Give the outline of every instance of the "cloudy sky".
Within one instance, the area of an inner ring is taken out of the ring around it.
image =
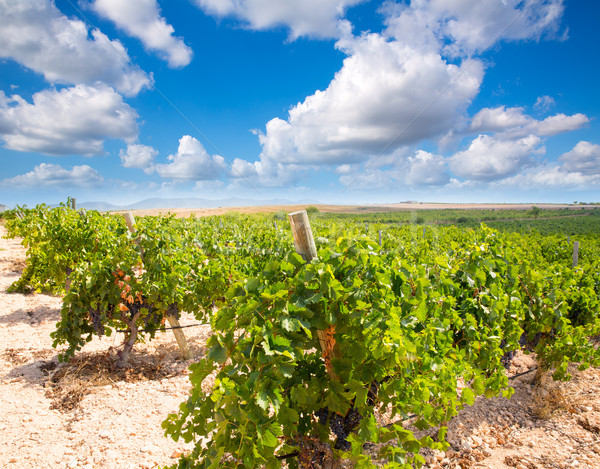
[[[462,202],[551,202],[600,201],[600,54],[600,2],[568,0],[410,0],[399,1],[341,0],[0,0],[0,202],[7,205],[63,202],[69,194],[81,201],[105,201],[124,205],[149,197],[243,198],[253,201],[281,198],[293,201],[348,202],[396,202],[406,200]]]

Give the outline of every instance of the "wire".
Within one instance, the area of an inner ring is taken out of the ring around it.
[[[210,323],[195,323],[197,324],[183,325],[170,327],[158,328],[148,328],[140,330],[137,331],[139,332],[143,332],[164,331],[187,328],[193,327],[210,325]],[[121,333],[128,333],[131,331],[129,330],[123,330],[117,329],[114,331]]]
[[[401,423],[419,416],[416,414],[412,414],[408,416],[391,423],[382,426],[385,428],[388,428],[399,423]],[[531,369],[521,373],[519,373],[508,378],[508,380],[512,380],[530,373],[537,370],[539,368],[536,366]],[[283,460],[288,459],[299,456],[300,454],[299,452],[290,453],[285,455],[277,456],[275,457],[279,460]]]

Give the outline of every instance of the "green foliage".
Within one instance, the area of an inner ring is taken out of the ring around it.
[[[420,466],[420,448],[444,448],[444,425],[462,406],[472,404],[477,396],[511,395],[503,363],[507,353],[522,348],[536,353],[541,367],[552,371],[556,379],[568,379],[567,365],[574,360],[583,368],[600,364],[600,353],[588,338],[600,335],[600,242],[596,233],[576,236],[580,244],[578,267],[572,268],[573,241],[562,233],[545,235],[536,230],[499,231],[483,226],[467,228],[479,214],[459,212],[467,220],[458,227],[385,222],[361,217],[329,218],[322,213],[311,221],[319,257],[308,264],[295,251],[287,223],[273,223],[273,215],[194,218],[140,217],[132,236],[121,217],[40,206],[33,210],[21,208],[6,223],[10,236],[23,236],[29,262],[20,283],[34,289],[66,292],[60,320],[53,335],[55,346],[67,344],[63,359],[72,355],[95,335],[111,334],[116,328],[130,331],[123,349],[124,359],[137,339],[150,339],[166,317],[186,310],[201,320],[210,320],[213,331],[205,358],[191,367],[192,388],[189,399],[162,424],[168,436],[201,443],[179,461],[178,467],[280,467],[278,456],[301,451],[300,460],[287,460],[292,468],[304,463],[306,451],[318,451],[305,442],[319,440],[332,449],[336,457],[350,457],[360,468],[374,465],[363,449],[366,443],[380,443],[379,457],[389,461],[388,467]],[[357,410],[361,417],[344,448],[314,414],[324,408],[342,418]],[[399,421],[415,413],[417,429],[439,427],[438,442],[429,437],[419,439]],[[331,353],[324,358],[317,331],[329,331],[336,341]],[[396,423],[380,427],[377,416],[388,411]],[[596,210],[575,219],[595,221]],[[427,211],[407,215],[429,221]],[[204,382],[209,375],[215,380],[211,388]],[[372,238],[382,231],[381,244]]]
[[[318,208],[314,206],[310,206],[305,209],[308,215],[310,215],[315,214],[320,212]]]
[[[533,206],[530,211],[532,217],[537,218],[538,218],[541,213],[541,209],[539,207],[535,206]]]
[[[362,449],[365,443],[394,443],[382,446],[380,457],[390,460],[388,467],[420,465],[419,448],[444,446],[426,438],[419,440],[400,424],[378,427],[376,416],[386,409],[395,419],[416,413],[418,429],[442,425],[464,404],[472,404],[476,396],[511,395],[502,361],[505,352],[518,349],[528,337],[544,368],[553,369],[556,379],[567,379],[566,365],[577,360],[583,367],[600,363],[600,355],[588,338],[598,333],[598,258],[586,254],[585,267],[575,271],[562,257],[547,252],[552,240],[542,247],[538,239],[499,233],[485,227],[467,232],[453,228],[427,232],[423,239],[420,230],[409,226],[389,231],[382,248],[360,234],[362,226],[344,226],[354,234],[337,237],[341,227],[317,225],[312,230],[319,238],[319,259],[307,264],[295,252],[272,260],[263,270],[231,287],[222,309],[212,319],[213,332],[206,358],[192,366],[190,398],[163,425],[168,435],[188,441],[206,441],[180,462],[180,467],[280,467],[277,455],[303,449],[301,440],[305,435],[336,445],[326,428],[317,422],[315,412],[325,407],[343,417],[352,407],[363,415],[347,453],[361,468],[373,465]],[[337,355],[332,361],[334,377],[328,375],[315,332],[334,327]],[[376,401],[368,402],[368,391],[374,383],[379,383]],[[201,385],[208,375],[214,376],[214,386],[206,393]],[[459,377],[469,386],[460,390]],[[597,240],[590,250],[598,253]]]

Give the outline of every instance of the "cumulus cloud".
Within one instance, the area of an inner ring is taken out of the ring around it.
[[[368,154],[394,150],[400,146],[436,136],[451,129],[464,113],[466,108],[479,89],[483,73],[480,62],[471,63],[468,68],[446,63],[437,53],[422,54],[395,41],[389,41],[378,34],[369,34],[359,37],[348,37],[338,42],[338,47],[349,55],[326,90],[316,92],[290,110],[287,121],[276,118],[267,123],[265,133],[258,136],[263,147],[262,159],[272,158],[284,163],[317,164],[339,164],[364,160]]]
[[[386,189],[392,191],[399,187],[422,188],[442,187],[450,183],[451,179],[449,174],[446,160],[443,156],[430,153],[423,150],[419,150],[408,156],[401,155],[396,161],[388,160],[390,164],[378,167],[373,164],[361,165],[342,165],[335,168],[335,173],[340,175],[340,181],[346,188],[363,190],[374,189]]]
[[[167,156],[169,163],[154,165],[154,170],[163,178],[177,180],[203,180],[216,179],[226,170],[227,166],[223,157],[218,155],[209,155],[201,143],[196,139],[188,135],[184,135],[179,141],[179,146],[176,154]]]
[[[17,94],[7,98],[0,90],[0,135],[6,147],[14,150],[39,152],[50,155],[59,155],[76,154],[86,156],[103,154],[103,141],[108,138],[131,140],[137,136],[137,114],[130,106],[123,102],[122,96],[106,85],[94,87],[78,85],[60,90],[44,90],[33,95],[33,103],[28,102]]]
[[[74,166],[70,169],[63,168],[62,166],[54,164],[43,163],[35,167],[33,171],[4,180],[0,183],[4,186],[20,188],[30,188],[54,186],[73,186],[82,187],[97,186],[103,182],[103,177],[95,170],[87,165]]]
[[[579,129],[589,122],[589,119],[586,115],[579,113],[570,116],[560,113],[549,117],[541,121],[534,122],[529,129],[530,130],[538,135],[545,136],[552,136],[561,133]]]
[[[183,67],[190,63],[192,56],[192,50],[179,38],[173,36],[174,28],[162,17],[156,0],[95,0],[92,7],[98,14],[109,19],[128,34],[141,40],[147,50],[156,51],[161,58],[168,61],[169,66],[174,68]]]
[[[229,172],[229,176],[238,182],[244,181],[252,186],[255,184],[268,187],[279,187],[291,185],[297,183],[306,173],[311,167],[306,165],[284,164],[270,158],[264,158],[259,161],[251,162],[237,158],[233,162]]]
[[[533,134],[540,136],[551,136],[581,128],[589,122],[589,118],[586,115],[579,113],[569,116],[561,113],[550,116],[542,120],[538,120],[524,114],[524,108],[520,107],[507,108],[503,105],[495,108],[484,108],[474,115],[468,130],[472,132],[499,132],[501,137],[513,139],[522,137]]]
[[[86,26],[82,21],[67,18],[56,7],[54,3],[48,0],[0,0],[0,57],[9,58],[43,75],[48,82],[63,84],[86,84],[91,85],[100,82],[106,83],[125,95],[134,96],[142,89],[151,86],[151,77],[130,63],[127,53],[122,44],[116,40],[112,41],[97,29],[91,30],[91,37]]]
[[[520,107],[507,108],[504,106],[499,106],[495,108],[486,108],[482,109],[473,116],[469,129],[471,132],[493,132],[502,131],[510,129],[521,128],[529,124],[532,119],[524,114],[524,108]]]
[[[561,169],[567,172],[576,172],[589,175],[600,175],[600,145],[591,143],[586,141],[580,141],[572,150],[560,156],[559,161],[563,162]]]
[[[546,189],[577,190],[600,187],[600,145],[581,140],[571,151],[565,153],[559,157],[558,163],[546,163],[526,169],[520,173],[492,183],[490,187],[509,187],[533,189]]]
[[[560,29],[560,23],[564,10],[563,0],[480,0],[474,3],[462,0],[432,0],[430,1],[411,1],[410,5],[389,3],[383,10],[387,14],[388,34],[403,42],[419,49],[425,48],[439,50],[446,56],[469,56],[482,52],[501,40],[510,41],[531,39],[538,40],[544,36],[557,37]]]
[[[142,169],[147,173],[152,172],[154,159],[158,155],[158,151],[150,146],[139,144],[131,144],[127,146],[126,150],[121,149],[119,154],[123,167],[130,168],[137,168]]]
[[[600,174],[585,174],[578,172],[572,172],[564,171],[560,166],[554,165],[544,165],[493,183],[492,182],[491,187],[510,187],[532,189],[556,189],[567,190],[574,189],[578,190],[587,188],[600,186]]]
[[[220,17],[234,17],[242,21],[251,29],[263,30],[281,26],[289,27],[291,40],[302,36],[308,36],[325,38],[338,36],[338,22],[344,15],[346,9],[366,0],[290,0],[273,2],[268,0],[195,0],[196,4],[209,14]]]
[[[458,152],[449,158],[449,165],[454,174],[462,178],[484,181],[491,181],[508,177],[515,175],[523,169],[536,163],[533,156],[543,154],[545,150],[539,137],[533,135],[512,141],[508,140],[499,140],[487,135],[480,135],[472,141],[468,149]]]
[[[442,156],[429,153],[419,149],[416,154],[408,159],[408,170],[405,172],[406,176],[405,182],[409,185],[414,186],[439,186],[447,184],[450,180],[445,159]]]

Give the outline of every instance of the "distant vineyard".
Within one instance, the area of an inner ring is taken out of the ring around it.
[[[278,216],[233,216],[201,218],[142,217],[129,230],[122,216],[75,211],[64,206],[56,208],[17,209],[6,214],[9,236],[21,236],[27,249],[28,265],[13,290],[47,290],[65,295],[60,320],[53,335],[55,346],[66,344],[63,360],[73,355],[93,336],[128,330],[120,359],[125,366],[128,352],[140,335],[151,339],[166,319],[185,311],[212,325],[206,356],[191,366],[192,395],[163,424],[168,436],[198,442],[192,453],[184,455],[175,467],[280,467],[284,459],[289,467],[312,467],[332,458],[349,457],[360,467],[373,467],[372,453],[365,449],[377,444],[378,458],[388,461],[388,467],[410,467],[424,463],[420,448],[446,448],[444,424],[478,396],[511,395],[505,368],[517,350],[536,353],[540,369],[552,371],[555,379],[568,379],[567,365],[575,361],[582,368],[600,365],[600,355],[592,339],[600,334],[600,231],[517,229],[504,220],[489,220],[489,224],[504,223],[503,232],[487,226],[467,227],[470,222],[421,226],[415,215],[404,223],[373,217],[312,215],[310,222],[316,250],[314,259],[296,251],[290,225]],[[416,429],[438,428],[437,435],[419,438],[401,422],[410,416]],[[594,224],[599,215],[593,210],[574,218],[571,211],[563,219]],[[396,423],[381,426],[377,416],[388,413]],[[201,383],[211,374],[215,384],[206,392]],[[531,214],[530,222],[542,222],[542,214]]]

